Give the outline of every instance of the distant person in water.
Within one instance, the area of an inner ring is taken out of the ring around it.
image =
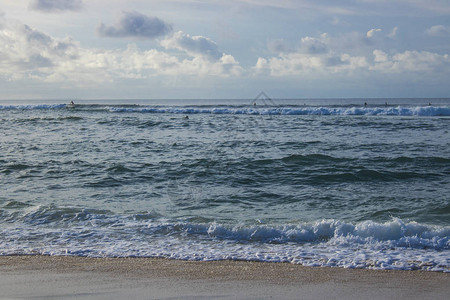
[[[365,108],[367,106],[367,102],[365,102],[364,104]]]

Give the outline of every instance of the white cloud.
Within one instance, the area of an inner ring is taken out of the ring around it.
[[[343,54],[339,55],[335,54],[319,55],[312,55],[301,53],[291,53],[287,54],[282,54],[277,57],[273,57],[268,59],[263,58],[259,58],[254,68],[255,72],[259,74],[264,74],[274,76],[302,76],[304,77],[328,75],[332,74],[353,72],[354,70],[362,68],[367,68],[368,64],[364,57],[352,56],[348,54]]]
[[[42,82],[53,83],[57,82],[68,85],[77,86],[94,86],[99,83],[119,81],[126,78],[141,79],[157,76],[180,76],[187,75],[204,76],[209,75],[222,77],[231,75],[236,76],[242,73],[242,69],[237,61],[230,55],[223,55],[214,61],[207,59],[203,55],[198,55],[192,58],[180,58],[156,49],[140,50],[136,45],[130,45],[124,50],[118,49],[112,50],[84,48],[70,38],[58,39],[23,24],[9,24],[0,29],[0,77],[5,78],[9,81],[31,79]]]
[[[448,26],[440,25],[436,25],[426,30],[426,34],[430,35],[431,36],[438,36],[436,37],[443,36],[450,36],[450,27]]]
[[[30,8],[36,10],[47,12],[72,11],[75,11],[80,10],[83,6],[82,0],[32,0],[30,3]]]
[[[363,56],[359,55],[352,55],[346,52],[340,51],[342,48],[335,48],[336,45],[342,46],[343,38],[331,38],[328,34],[324,33],[317,37],[305,37],[301,38],[298,48],[288,52],[279,52],[278,56],[269,58],[258,58],[257,62],[253,69],[258,74],[262,74],[274,76],[322,76],[328,74],[335,74],[339,73],[343,75],[352,73],[356,70],[363,69],[368,67],[367,59]],[[362,38],[357,42],[362,43]],[[356,43],[351,43],[354,48]]]
[[[306,51],[301,47],[294,52],[284,53],[279,53],[278,56],[267,58],[259,57],[253,69],[258,74],[276,76],[293,76],[309,78],[317,78],[333,74],[340,76],[351,76],[357,74],[367,74],[373,72],[385,74],[399,73],[436,74],[447,73],[450,68],[450,59],[448,54],[443,55],[425,51],[407,51],[390,54],[378,49],[374,50],[366,55],[356,54],[352,54],[351,49],[346,49],[350,52],[342,52],[343,49],[333,47],[335,40],[323,34],[320,38],[315,38],[307,37],[302,39],[302,43],[316,45],[316,43],[322,46],[318,49],[313,47],[313,51]]]
[[[366,34],[367,39],[368,38],[372,38],[375,34],[376,32],[380,32],[383,30],[379,29],[373,29],[369,30]]]
[[[185,53],[193,59],[186,59],[182,60],[183,68],[187,73],[192,74],[198,73],[200,74],[223,75],[232,75],[237,76],[242,74],[243,70],[233,56],[219,51],[217,44],[209,38],[201,36],[191,36],[180,31],[161,41],[161,45],[167,49],[176,49]]]
[[[124,12],[119,21],[114,26],[108,26],[102,23],[97,28],[97,32],[100,36],[105,37],[119,38],[128,37],[151,39],[169,34],[172,30],[172,26],[156,17],[150,17],[135,11]]]
[[[21,25],[17,24],[12,26],[5,26],[0,32],[0,54],[3,58],[0,67],[0,71],[3,75],[7,74],[10,79],[19,78],[41,76],[46,77],[57,64],[61,61],[69,61],[77,57],[77,46],[69,39],[61,40],[57,40],[43,33],[33,29],[26,25]]]
[[[448,54],[442,55],[425,51],[407,51],[390,55],[380,50],[374,50],[373,54],[375,58],[374,63],[370,68],[372,70],[380,71],[384,73],[402,73],[406,72],[429,73],[436,73],[434,74],[445,72],[450,69],[450,58]]]
[[[374,59],[375,63],[384,63],[388,62],[388,55],[384,52],[380,50],[375,50],[373,51]]]

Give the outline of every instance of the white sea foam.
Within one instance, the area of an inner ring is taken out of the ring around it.
[[[66,218],[67,226],[43,224],[34,226],[8,225],[1,230],[0,254],[34,254],[65,255],[104,257],[118,256],[163,257],[187,260],[221,260],[225,259],[274,262],[287,262],[313,266],[326,266],[350,268],[390,269],[409,270],[417,269],[450,272],[450,226],[433,226],[411,222],[406,223],[397,218],[385,223],[369,221],[353,224],[335,220],[325,220],[295,225],[271,226],[267,225],[239,226],[227,226],[214,223],[199,224],[187,222],[176,222],[148,220],[139,220],[116,216],[108,217],[85,213],[81,222],[73,218]]]
[[[161,113],[184,114],[231,114],[254,115],[367,115],[374,116],[378,115],[395,116],[450,116],[450,107],[434,107],[430,106],[416,107],[403,107],[400,106],[396,107],[309,107],[264,107],[258,108],[236,107],[139,107],[135,108],[123,107],[109,107],[110,112],[125,112],[148,113]]]
[[[185,106],[143,106],[135,105],[131,106],[121,105],[108,106],[100,105],[81,105],[76,106],[77,109],[90,110],[104,110],[117,113],[134,113],[175,114],[225,114],[248,115],[350,115],[389,116],[450,116],[450,107],[446,106],[407,106],[385,107],[343,106],[339,107],[293,106],[263,106],[259,107],[237,106],[221,106],[219,107],[206,105],[189,107]],[[66,104],[40,104],[38,105],[0,105],[0,110],[25,110],[60,109],[68,108]]]
[[[65,108],[68,106],[65,104],[41,104],[33,105],[29,104],[31,105],[0,105],[0,110],[33,110],[52,109],[60,109]]]

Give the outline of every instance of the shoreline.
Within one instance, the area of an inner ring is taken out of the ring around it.
[[[183,299],[212,298],[219,297],[225,299],[318,299],[322,298],[351,299],[446,299],[450,293],[450,273],[423,271],[402,271],[332,268],[328,267],[308,267],[293,264],[239,261],[187,261],[156,258],[92,258],[68,256],[24,256],[0,256],[0,299],[36,299],[43,298],[72,299]]]

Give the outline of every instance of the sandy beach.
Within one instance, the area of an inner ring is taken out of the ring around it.
[[[0,299],[200,299],[326,299],[446,299],[450,293],[450,274],[446,273],[418,271],[384,271],[317,267],[313,268],[284,263],[267,263],[232,261],[199,262],[144,258],[92,258],[45,256],[2,256],[0,260]]]

